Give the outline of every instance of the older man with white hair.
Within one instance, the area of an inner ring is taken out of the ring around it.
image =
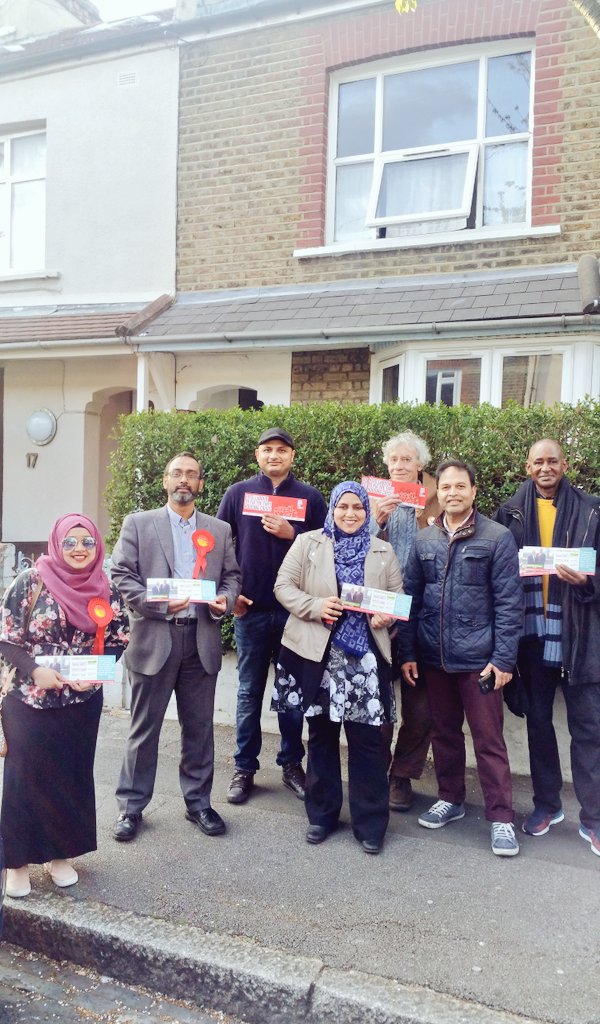
[[[402,504],[402,499],[395,494],[376,502],[373,520],[377,534],[391,544],[400,564],[403,573],[419,529],[427,526],[430,519],[438,516],[441,510],[437,498],[435,479],[423,471],[432,457],[425,441],[410,429],[391,437],[383,446],[382,453],[391,480],[406,483],[422,483],[427,491],[425,508],[417,509]],[[399,666],[395,665],[400,681],[402,717],[395,748],[392,757],[393,724],[386,724],[382,728],[390,753],[390,809],[398,811],[408,811],[413,803],[412,779],[420,779],[430,745],[430,715],[426,689],[422,680],[410,685],[400,674]]]

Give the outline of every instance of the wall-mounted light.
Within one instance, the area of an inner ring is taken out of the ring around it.
[[[42,446],[51,442],[56,435],[57,425],[57,420],[53,413],[47,408],[43,408],[30,415],[26,425],[26,432],[31,441],[38,445]]]

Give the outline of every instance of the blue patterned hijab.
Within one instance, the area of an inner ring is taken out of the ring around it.
[[[370,507],[367,492],[362,486],[353,481],[344,481],[334,488],[331,495],[328,512],[323,529],[324,533],[332,539],[334,547],[334,557],[336,576],[338,583],[364,584],[364,566],[366,556],[370,549]],[[355,656],[362,657],[370,648],[369,638],[370,632],[365,613],[347,610],[335,630],[332,642],[346,652]],[[343,494],[350,492],[358,496],[366,512],[365,522],[354,534],[347,534],[335,525],[333,513]]]

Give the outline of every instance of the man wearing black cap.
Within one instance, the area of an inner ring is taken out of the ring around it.
[[[262,705],[270,664],[278,654],[287,613],[274,598],[273,589],[279,568],[297,533],[322,528],[327,510],[325,501],[318,490],[297,480],[291,472],[295,451],[293,438],[284,429],[272,428],[261,433],[255,453],[260,473],[251,479],[237,483],[227,489],[216,515],[231,526],[235,540],[236,556],[242,572],[242,591],[234,607],[234,628],[238,657],[239,686],[237,703],[235,769],[227,794],[229,803],[243,803],[248,799],[259,764],[258,758],[262,741],[260,722]],[[303,718],[300,708],[298,716],[283,714],[278,716],[281,741],[276,763],[282,767],[283,783],[300,799],[304,799],[304,772],[301,764],[304,754],[302,735]],[[272,498],[281,498],[296,508],[267,510]]]

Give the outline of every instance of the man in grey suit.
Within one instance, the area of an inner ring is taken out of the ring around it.
[[[220,620],[232,610],[241,588],[241,575],[235,556],[230,525],[195,510],[195,501],[203,488],[202,467],[193,454],[185,451],[173,457],[166,466],[162,482],[169,498],[163,508],[127,515],[113,553],[112,576],[127,605],[130,619],[131,635],[126,662],[131,682],[131,725],[116,795],[120,813],[112,834],[119,841],[133,841],[138,831],[143,811],[151,800],[156,774],[159,736],[171,693],[175,693],[181,730],[180,784],[186,806],[186,818],[211,837],[225,832],[225,823],[210,804],[214,762],[213,715],[216,678],[221,665]],[[216,598],[207,603],[191,604],[189,598],[147,602],[147,581],[151,578],[192,578],[197,558],[202,564],[203,579],[216,582]]]

